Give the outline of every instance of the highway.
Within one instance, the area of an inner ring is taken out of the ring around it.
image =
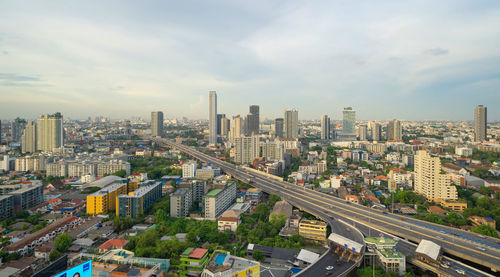
[[[422,239],[432,240],[442,246],[445,252],[491,269],[494,273],[500,269],[500,240],[492,238],[486,238],[480,235],[448,227],[397,215],[389,214],[363,206],[346,202],[342,199],[292,184],[265,177],[259,174],[234,165],[227,163],[183,145],[166,140],[161,141],[199,159],[216,165],[226,172],[240,179],[252,181],[256,187],[260,187],[267,192],[276,193],[297,206],[315,214],[320,213],[328,215],[333,219],[337,218],[356,221],[361,225],[378,229],[388,233],[417,243]],[[335,231],[342,235],[347,231],[339,229]]]

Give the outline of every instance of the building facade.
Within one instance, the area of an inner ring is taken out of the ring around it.
[[[477,142],[482,142],[486,140],[487,134],[487,107],[483,106],[484,105],[480,105],[474,108],[474,141]]]
[[[298,112],[295,108],[291,110],[285,110],[284,115],[283,129],[283,133],[285,138],[298,138],[298,131],[299,133],[298,126]]]
[[[457,200],[458,196],[456,187],[451,184],[450,175],[441,173],[441,162],[439,157],[433,157],[425,151],[419,150],[414,157],[415,163],[414,191],[423,195],[429,199]]]
[[[36,126],[33,121],[28,121],[24,129],[24,131],[21,137],[21,143],[22,153],[32,153],[36,152],[37,148],[37,132]]]
[[[327,115],[323,115],[321,118],[321,138],[322,140],[326,140],[330,139],[330,119]]]
[[[209,144],[214,146],[217,142],[217,95],[215,91],[210,91],[209,94]]]
[[[163,135],[163,127],[164,117],[163,112],[159,111],[155,112],[152,112],[151,115],[151,135],[154,137],[162,137]]]
[[[58,148],[62,147],[64,145],[63,132],[63,117],[60,113],[56,113],[52,115],[45,114],[37,119],[37,128],[36,132],[37,138],[37,149],[46,152],[51,152]]]

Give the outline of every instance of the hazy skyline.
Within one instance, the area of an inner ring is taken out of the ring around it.
[[[325,113],[334,120],[340,120],[343,107],[353,106],[359,119],[401,119],[472,120],[474,107],[479,104],[487,105],[489,121],[500,120],[500,1],[330,1],[160,1],[0,1],[0,119],[11,119],[16,117],[35,118],[41,114],[59,111],[67,118],[80,118],[101,115],[113,118],[148,117],[152,111],[163,111],[166,118],[181,117],[208,119],[208,91],[215,90],[218,95],[218,112],[229,116],[248,113],[248,107],[253,104],[260,105],[262,118],[283,117],[284,108],[297,108],[300,119],[319,119]]]

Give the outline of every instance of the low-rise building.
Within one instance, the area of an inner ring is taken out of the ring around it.
[[[87,196],[87,213],[92,215],[99,214],[107,213],[110,211],[116,211],[117,207],[117,196],[123,194],[127,193],[127,183],[114,183],[96,192]]]
[[[299,224],[299,234],[305,238],[317,241],[325,241],[326,239],[327,229],[327,225],[326,223],[321,221],[311,220],[302,219]]]
[[[225,277],[254,276],[260,276],[260,263],[258,262],[242,258],[230,255],[229,252],[220,251],[216,251],[212,256],[212,258],[201,274],[201,277]]]
[[[240,218],[240,214],[237,212],[233,210],[226,210],[217,221],[218,223],[218,230],[222,232],[226,231],[227,230],[234,232],[235,232],[241,221]]]
[[[195,248],[187,248],[181,255],[179,269],[182,271],[189,273],[200,273],[208,262],[209,258],[209,254],[207,249],[199,248],[193,249]]]
[[[359,197],[355,195],[346,195],[345,198],[345,200],[350,202],[352,203],[359,204]]]

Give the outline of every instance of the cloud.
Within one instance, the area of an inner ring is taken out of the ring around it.
[[[438,56],[445,55],[449,53],[449,50],[440,48],[434,48],[430,49],[427,49],[422,52],[427,55]]]
[[[0,86],[14,87],[33,86],[47,86],[44,84],[39,83],[41,82],[40,78],[33,76],[21,75],[9,73],[0,73]]]

